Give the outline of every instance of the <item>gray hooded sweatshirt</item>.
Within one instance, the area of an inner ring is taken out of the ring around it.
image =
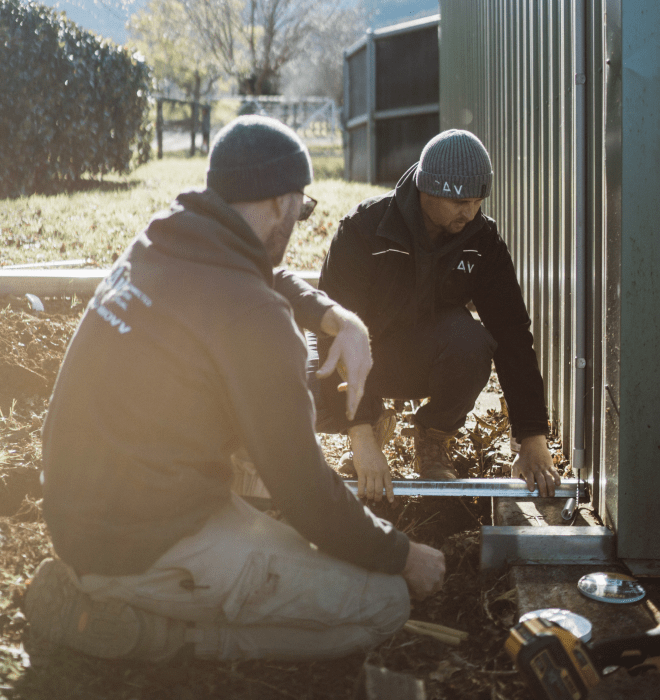
[[[213,511],[228,499],[232,473],[229,454],[244,445],[277,506],[295,529],[325,552],[370,570],[401,573],[410,546],[406,537],[359,502],[326,463],[314,431],[315,410],[306,379],[306,347],[296,323],[317,332],[322,315],[335,302],[284,270],[273,273],[264,246],[244,220],[212,190],[183,192],[168,211],[157,215],[131,245],[99,286],[69,346],[55,386],[43,434],[44,513],[57,553],[80,573],[119,575],[142,572],[179,540],[198,531]]]

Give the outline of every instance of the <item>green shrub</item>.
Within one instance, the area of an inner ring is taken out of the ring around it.
[[[54,191],[80,179],[83,174],[100,175],[113,171],[121,173],[129,172],[134,151],[137,164],[149,159],[152,126],[148,119],[149,94],[151,81],[148,66],[125,49],[83,30],[49,8],[32,2],[20,3],[16,0],[0,0],[0,115],[0,197],[15,196],[40,191]]]

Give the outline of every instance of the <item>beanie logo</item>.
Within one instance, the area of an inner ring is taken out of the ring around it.
[[[442,192],[448,192],[451,196],[452,192],[452,191],[450,186],[448,182],[445,182],[443,188],[442,187]],[[463,185],[458,186],[454,185],[454,190],[456,194],[456,195],[460,196],[462,189]],[[440,185],[441,183],[437,180],[435,181],[436,185]]]

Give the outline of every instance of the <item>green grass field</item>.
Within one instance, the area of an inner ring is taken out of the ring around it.
[[[76,192],[51,196],[34,195],[30,197],[3,201],[0,211],[0,266],[81,259],[102,267],[109,266],[154,213],[168,206],[178,193],[190,187],[203,187],[205,183],[206,157],[191,158],[176,154],[167,156],[162,160],[153,160],[126,176],[110,176],[101,181],[83,181]],[[343,159],[338,149],[312,151],[317,180],[307,189],[308,193],[319,201],[319,207],[310,220],[298,226],[291,242],[286,260],[288,266],[295,269],[318,269],[340,218],[362,199],[387,190],[380,187],[342,181]]]

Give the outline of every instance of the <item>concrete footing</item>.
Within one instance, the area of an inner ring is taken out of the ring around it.
[[[563,505],[559,499],[525,499],[520,501],[493,499],[493,528],[484,528],[485,537],[482,541],[482,564],[490,565],[495,560],[502,566],[502,559],[507,559],[509,582],[516,591],[518,617],[530,611],[546,608],[567,609],[588,619],[592,625],[592,640],[639,634],[660,624],[660,583],[653,579],[640,579],[647,592],[646,598],[634,604],[612,604],[589,599],[579,592],[576,584],[583,575],[597,571],[614,571],[629,573],[624,564],[615,559],[614,534],[606,535],[588,507],[581,507],[574,525],[568,525],[561,517]],[[634,698],[638,700],[658,700],[660,696],[660,673],[654,669],[640,676],[632,676],[623,668],[605,677],[591,692],[589,700],[603,700],[611,698]],[[581,547],[587,547],[590,540],[597,545],[584,551],[597,552],[602,561],[561,561],[561,552],[579,553]],[[494,553],[499,538],[499,543],[510,553]],[[539,555],[540,563],[530,563],[529,553]],[[571,550],[570,538],[579,543],[577,549]],[[529,535],[525,539],[524,528],[529,528]],[[592,537],[590,530],[598,533]]]

